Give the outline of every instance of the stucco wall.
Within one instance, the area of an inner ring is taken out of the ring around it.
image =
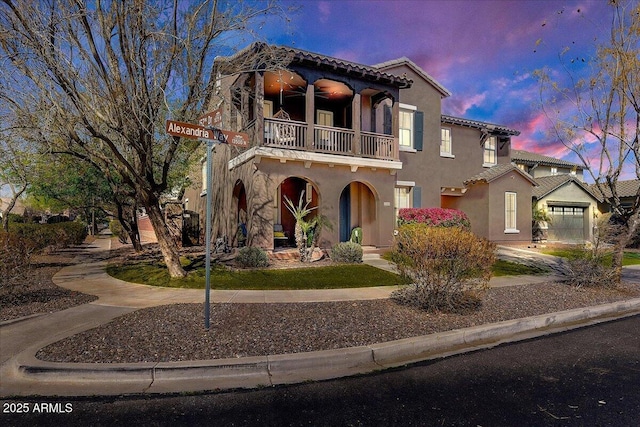
[[[412,152],[400,151],[400,159],[403,163],[403,169],[396,174],[399,181],[415,181],[417,186],[421,187],[422,207],[440,207],[440,189],[438,184],[441,171],[439,163],[440,159],[439,152],[440,141],[441,105],[441,93],[409,67],[404,65],[387,71],[397,75],[406,74],[414,83],[410,89],[400,89],[400,103],[416,106],[418,110],[424,112],[423,145],[422,151]]]
[[[489,217],[489,239],[497,243],[519,242],[528,243],[532,241],[532,209],[531,205],[532,191],[532,184],[515,170],[489,183],[490,184],[489,205],[490,210]],[[517,198],[516,217],[518,233],[505,233],[505,192],[513,192],[517,193]]]

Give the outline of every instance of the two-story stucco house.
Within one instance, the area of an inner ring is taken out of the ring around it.
[[[217,96],[209,108],[222,110],[222,128],[249,134],[251,142],[245,149],[221,144],[215,148],[212,189],[197,185],[185,195],[190,201],[189,209],[203,211],[204,192],[212,190],[214,214],[213,234],[234,237],[240,225],[249,244],[271,249],[282,243],[293,243],[295,221],[286,207],[286,198],[297,203],[300,197],[313,208],[313,215],[323,215],[334,226],[323,230],[321,244],[327,247],[350,238],[352,228],[361,227],[363,234],[363,245],[386,247],[392,243],[398,209],[405,207],[447,207],[461,209],[471,218],[473,232],[498,242],[529,242],[531,238],[531,199],[534,182],[531,176],[511,163],[510,155],[511,139],[518,131],[498,125],[442,115],[441,101],[451,94],[423,70],[407,58],[369,66],[292,48],[269,46],[270,51],[285,61],[280,68],[269,69],[246,59],[266,45],[254,44],[233,56],[215,60],[218,77]],[[248,71],[224,74],[240,61]]]

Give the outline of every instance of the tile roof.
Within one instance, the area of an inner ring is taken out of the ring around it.
[[[489,183],[494,180],[499,178],[513,171],[517,172],[532,183],[533,185],[537,185],[535,180],[531,176],[514,165],[510,163],[505,164],[500,164],[492,167],[464,181],[464,185],[474,184],[478,182],[484,182]]]
[[[425,80],[435,87],[442,95],[443,97],[447,97],[451,96],[451,92],[444,87],[418,65],[410,59],[406,57],[403,57],[373,65],[373,67],[378,69],[385,70],[392,68],[398,65],[407,65]]]
[[[584,167],[578,164],[563,160],[522,150],[511,150],[511,160],[517,163],[531,164],[529,165],[537,164],[541,164],[547,166],[559,166],[572,168],[575,167],[578,169],[582,170]]]
[[[533,195],[536,199],[540,199],[548,195],[563,186],[571,182],[573,182],[597,200],[602,201],[600,197],[595,193],[592,190],[588,185],[582,182],[575,176],[568,174],[560,174],[558,175],[535,178],[535,180],[538,186],[533,189]]]
[[[640,193],[640,179],[631,180],[618,181],[616,187],[617,192],[619,197],[638,197]],[[600,191],[596,185],[591,183],[590,188],[594,194],[600,194]],[[611,193],[607,185],[605,184],[604,192],[606,197],[610,197]]]
[[[271,55],[284,57],[288,56],[292,58],[292,62],[306,63],[315,67],[324,66],[333,69],[339,69],[347,74],[353,74],[362,78],[366,78],[391,84],[401,88],[409,88],[414,81],[405,77],[399,76],[382,71],[378,68],[349,61],[287,46],[270,45],[262,42],[256,42],[244,48],[233,55],[225,57],[217,57],[215,61],[233,62],[248,54],[269,51]]]
[[[488,131],[492,134],[498,134],[511,135],[516,136],[520,134],[520,131],[503,126],[491,123],[467,119],[451,116],[445,115],[441,115],[441,122],[445,124],[449,124],[470,127]]]

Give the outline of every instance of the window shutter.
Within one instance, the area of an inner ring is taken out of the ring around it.
[[[416,208],[420,208],[422,207],[421,198],[421,187],[417,186],[413,186],[413,207]]]
[[[414,114],[414,149],[421,151],[423,150],[424,118],[424,112],[420,111],[415,111]]]
[[[383,122],[383,130],[384,134],[388,135],[392,135],[393,134],[392,129],[392,111],[390,106],[386,105],[384,105],[384,110],[383,108],[384,113]]]

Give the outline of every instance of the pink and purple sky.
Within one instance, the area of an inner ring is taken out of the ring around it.
[[[270,29],[272,43],[291,46],[364,64],[370,65],[405,56],[411,59],[451,92],[452,96],[443,100],[443,113],[466,118],[501,124],[521,131],[521,135],[513,138],[513,147],[573,161],[578,161],[563,145],[547,134],[550,123],[539,107],[540,84],[533,76],[534,70],[548,67],[557,72],[558,79],[563,76],[559,54],[567,47],[571,50],[564,56],[577,59],[570,67],[584,67],[595,52],[595,44],[606,38],[610,23],[611,11],[605,0],[416,0],[412,1],[374,0],[284,0],[285,5],[301,4],[301,9],[293,14],[290,28]]]

